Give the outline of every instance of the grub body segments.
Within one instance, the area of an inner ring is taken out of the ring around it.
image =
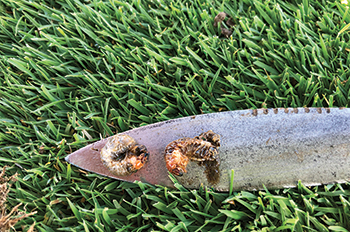
[[[187,172],[186,167],[189,161],[197,161],[199,165],[207,167],[205,173],[211,175],[209,174],[217,173],[219,177],[219,160],[218,149],[220,146],[220,135],[214,133],[214,132],[210,130],[197,136],[193,138],[181,138],[170,143],[166,146],[165,151],[164,157],[166,162],[166,166],[169,172],[177,176],[181,176]],[[210,180],[208,176],[208,180]]]

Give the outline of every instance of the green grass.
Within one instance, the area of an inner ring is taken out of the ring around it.
[[[287,1],[277,0],[263,1],[253,0],[231,1],[188,0],[168,1],[162,0],[154,1],[40,0],[33,1],[13,0],[0,0],[0,166],[9,165],[8,174],[19,173],[21,178],[11,188],[8,208],[23,202],[28,212],[39,211],[36,215],[21,221],[16,228],[36,222],[37,231],[295,231],[347,231],[350,227],[350,184],[338,184],[307,188],[300,183],[297,188],[265,191],[220,193],[204,188],[188,190],[177,184],[177,190],[140,183],[127,183],[84,172],[66,163],[63,158],[71,152],[101,138],[136,127],[182,116],[230,110],[267,107],[347,107],[349,102],[350,78],[349,8],[338,1],[294,0]],[[232,36],[228,39],[220,35],[220,28],[213,28],[214,17],[223,10],[231,15],[235,24]]]

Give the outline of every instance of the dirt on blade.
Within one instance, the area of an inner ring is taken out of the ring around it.
[[[27,213],[19,211],[19,206],[20,208],[21,204],[19,204],[12,208],[12,209],[9,213],[7,209],[6,208],[6,202],[8,194],[10,190],[9,188],[13,182],[17,181],[17,174],[14,175],[10,177],[5,177],[6,166],[4,166],[0,175],[0,232],[5,232],[10,231],[11,228],[14,229],[15,224],[19,221],[25,218],[35,214],[36,212]],[[30,232],[34,231],[34,224],[30,226],[30,228],[26,231]]]
[[[228,14],[224,12],[220,12],[214,19],[214,23],[213,26],[216,27],[218,26],[218,23],[220,23],[221,34],[228,38],[231,36],[233,31],[232,30],[234,26],[233,18],[228,15]],[[225,28],[224,24],[223,26],[223,22],[227,16],[231,17],[225,23],[228,28]]]

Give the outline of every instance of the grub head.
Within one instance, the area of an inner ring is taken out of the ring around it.
[[[168,171],[177,176],[181,176],[185,173],[187,172],[186,169],[186,167],[189,161],[189,158],[183,155],[181,151],[178,149],[174,149],[176,150],[172,150],[171,153],[165,156],[166,158],[166,166],[168,170]]]

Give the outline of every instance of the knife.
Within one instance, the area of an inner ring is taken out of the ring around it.
[[[218,191],[229,191],[232,169],[234,173],[233,190],[259,190],[265,187],[271,189],[295,187],[299,180],[306,186],[312,186],[333,183],[344,183],[350,179],[350,109],[346,108],[279,108],[277,109],[260,109],[231,111],[198,115],[174,119],[145,126],[120,133],[131,136],[137,143],[145,146],[149,153],[148,161],[138,172],[123,176],[117,176],[111,173],[101,162],[100,153],[109,138],[103,139],[78,150],[67,156],[66,161],[84,170],[117,179],[130,182],[139,181],[162,186],[173,187],[174,183],[169,177],[164,156],[165,147],[173,141],[186,137],[193,138],[207,131],[211,130],[220,136],[220,146],[218,150],[219,162],[219,176],[215,184],[207,178],[205,165],[197,165],[201,162],[190,161],[186,168],[188,172],[181,176],[175,176],[178,182],[185,187],[194,189],[202,185],[214,188]]]

